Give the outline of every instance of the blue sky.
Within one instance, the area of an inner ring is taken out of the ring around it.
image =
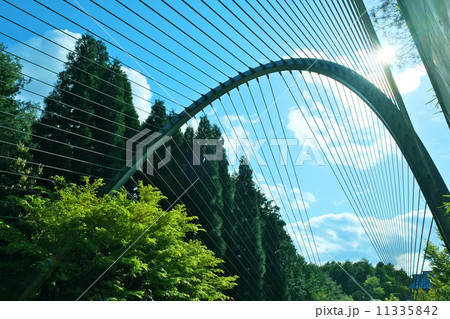
[[[380,128],[379,122],[358,99],[331,81],[318,77],[293,73],[293,77],[289,75],[283,75],[293,88],[289,93],[281,75],[270,75],[270,83],[266,78],[248,83],[250,90],[245,86],[232,92],[204,110],[210,120],[222,127],[225,135],[225,143],[233,164],[231,151],[237,146],[239,155],[243,153],[251,157],[251,151],[258,147],[258,140],[263,144],[257,154],[269,164],[260,166],[253,157],[250,164],[255,171],[255,181],[281,208],[281,214],[288,224],[287,231],[293,235],[304,234],[295,240],[303,254],[308,255],[309,246],[302,243],[311,240],[304,232],[312,229],[317,243],[321,261],[333,259],[355,261],[365,257],[375,264],[379,260],[362,228],[356,215],[320,150],[334,141],[323,133],[329,128],[344,133],[346,137],[328,150],[329,157],[345,153],[349,142],[355,158],[345,156],[334,162],[355,173],[372,172],[367,179],[376,178],[384,163],[398,159],[398,154],[383,133],[375,134],[374,127]],[[145,119],[152,103],[157,97],[165,100],[168,107],[178,112],[216,84],[212,79],[222,82],[249,66],[268,62],[266,56],[272,59],[292,57],[319,57],[337,61],[351,67],[358,68],[355,62],[321,44],[310,32],[305,34],[305,43],[316,43],[315,49],[297,44],[294,33],[288,30],[286,41],[279,47],[261,30],[256,34],[267,39],[267,45],[262,44],[260,38],[240,24],[239,30],[245,37],[235,36],[232,43],[218,31],[211,33],[220,40],[215,42],[207,34],[212,30],[210,25],[186,6],[173,5],[184,9],[181,13],[189,13],[195,23],[191,24],[176,12],[159,2],[154,3],[153,10],[164,13],[162,17],[136,2],[129,7],[150,20],[146,22],[115,2],[107,7],[131,25],[125,24],[91,3],[78,1],[82,8],[98,17],[103,24],[95,22],[80,11],[65,3],[43,2],[59,12],[61,16],[31,1],[23,1],[19,6],[50,23],[43,23],[4,3],[0,4],[0,13],[34,32],[29,31],[4,19],[0,19],[0,27],[7,36],[0,34],[0,41],[6,44],[11,52],[34,63],[23,62],[24,73],[46,82],[33,81],[25,88],[38,94],[23,92],[22,97],[39,102],[49,93],[69,49],[73,48],[75,41],[85,30],[74,23],[85,27],[110,42],[107,46],[111,56],[119,58],[124,64],[124,69],[132,82],[135,106],[141,119]],[[425,104],[432,99],[431,85],[422,66],[413,66],[400,70],[395,70],[394,74],[415,129],[430,153],[447,184],[450,180],[450,160],[449,131],[442,115],[437,114],[433,104]],[[367,224],[387,229],[380,237],[396,243],[388,255],[402,266],[406,259],[399,255],[401,235],[391,228],[391,220],[417,209],[409,204],[409,197],[396,212],[365,220]],[[222,8],[219,12],[225,17],[224,22],[203,6],[200,12],[208,17],[225,34],[236,34],[235,29],[225,21],[239,21],[231,13]],[[333,107],[345,111],[344,117],[329,116],[311,133],[306,124],[318,119]],[[282,147],[269,140],[285,138],[288,142],[290,158],[284,158],[287,165],[281,165]],[[355,197],[366,198],[376,190],[367,187],[364,181],[358,185],[351,186],[357,190]],[[342,100],[336,102],[319,99],[314,84],[323,81],[325,89],[317,88],[323,93],[328,93],[330,98],[341,96]],[[239,18],[251,23],[243,12],[234,7],[234,11]],[[368,52],[351,52],[356,56],[367,57]],[[314,107],[312,113],[303,118],[302,113],[308,114],[308,106]],[[247,148],[239,143],[247,139],[251,146]],[[276,38],[276,32],[265,28],[269,35]],[[382,193],[381,185],[376,183],[378,196]],[[172,27],[164,18],[175,22],[177,27]],[[306,213],[310,219],[310,225],[304,224]],[[376,202],[362,209],[378,207]],[[35,49],[45,52],[57,59],[50,58]],[[189,122],[195,128],[197,118]],[[419,205],[419,215],[423,214],[423,207]],[[344,31],[343,39],[351,39]],[[263,24],[262,20],[254,15],[253,18]],[[20,45],[17,40],[25,42],[28,46]],[[314,139],[314,135],[319,136],[319,144]],[[120,34],[131,37],[131,42]],[[159,31],[148,23],[160,27]],[[257,48],[263,48],[264,56]],[[106,27],[113,27],[118,33]]]

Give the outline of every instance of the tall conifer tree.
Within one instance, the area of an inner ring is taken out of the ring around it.
[[[200,148],[200,153],[193,156],[198,156],[200,164],[192,166],[196,176],[201,179],[191,191],[191,195],[197,206],[201,208],[198,212],[191,212],[199,217],[199,221],[206,231],[206,234],[202,233],[198,234],[200,239],[205,243],[207,247],[214,251],[218,257],[222,258],[224,256],[225,246],[222,236],[222,220],[221,216],[223,208],[222,193],[222,188],[219,177],[219,161],[210,161],[205,158],[205,154],[212,154],[216,151],[214,146],[210,145],[202,145]],[[195,136],[196,140],[209,139],[215,139],[218,137],[213,134],[218,134],[217,129],[214,131],[212,126],[206,116],[202,116]],[[195,209],[193,206],[191,209]]]
[[[24,188],[31,185],[35,180],[29,176],[38,174],[38,168],[34,165],[28,165],[27,162],[32,159],[27,147],[32,146],[30,134],[32,125],[36,118],[36,106],[29,102],[24,102],[17,98],[20,91],[26,83],[25,77],[21,74],[22,66],[19,61],[6,51],[6,47],[0,42],[0,170],[4,172],[10,172],[13,174],[5,173],[0,174],[0,198],[5,199],[19,188]],[[2,203],[7,204],[8,200]]]
[[[234,202],[234,225],[235,231],[238,237],[234,238],[237,242],[234,253],[230,258],[240,277],[238,280],[238,285],[234,290],[234,297],[244,300],[263,300],[264,296],[263,289],[263,279],[265,272],[265,256],[262,245],[261,223],[260,210],[258,206],[258,198],[257,191],[252,176],[252,171],[247,162],[247,158],[241,157],[240,162],[239,171],[236,180]]]
[[[136,133],[139,128],[139,124],[137,114],[132,105],[131,86],[118,61],[111,62],[105,44],[87,33],[77,40],[74,51],[69,53],[63,71],[59,73],[55,88],[45,100],[45,109],[38,123],[34,128],[35,134],[44,138],[36,140],[40,149],[49,153],[35,153],[36,161],[59,169],[46,168],[43,173],[48,177],[55,174],[64,175],[69,181],[79,181],[79,175],[91,175],[107,178],[113,177],[115,171],[104,167],[116,169],[124,166],[125,152],[124,148],[126,139]]]
[[[229,172],[229,164],[227,156],[226,149],[223,149],[223,158],[218,163],[218,169],[219,181],[221,188],[221,200],[223,204],[222,209],[220,212],[220,216],[222,220],[222,237],[225,243],[225,247],[223,259],[225,260],[224,267],[225,271],[230,274],[236,274],[236,270],[232,262],[230,254],[233,250],[234,241],[237,235],[233,222],[234,218],[233,216],[234,204],[233,200],[234,188],[234,184]],[[213,136],[217,139],[221,139],[223,146],[223,140],[220,128],[213,124]]]
[[[288,300],[289,295],[287,283],[288,279],[288,273],[286,259],[284,255],[286,253],[282,248],[283,241],[286,240],[286,233],[284,229],[285,223],[281,219],[278,213],[278,208],[268,201],[262,192],[258,190],[258,201],[261,214],[262,226],[262,244],[266,258],[266,271],[264,277],[264,283],[263,287],[265,300]]]
[[[169,183],[170,177],[170,171],[167,166],[162,167],[158,169],[158,163],[165,158],[165,146],[167,146],[171,143],[167,142],[164,147],[162,147],[155,151],[152,162],[147,163],[146,165],[153,164],[153,175],[145,177],[143,181],[150,180],[152,184],[160,189],[167,198],[161,203],[163,207],[167,207],[173,196],[171,191],[172,183]],[[150,129],[151,134],[158,132],[167,124],[169,119],[168,116],[164,101],[157,98],[151,108],[151,112],[146,120],[142,125],[142,129]],[[145,164],[143,168],[145,171]]]
[[[167,112],[164,101],[157,98],[151,108],[151,112],[146,120],[143,124],[142,126],[143,130],[145,128],[149,129],[153,132],[157,132],[161,130],[168,122],[168,117]]]

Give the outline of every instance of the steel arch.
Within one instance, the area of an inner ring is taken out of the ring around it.
[[[150,155],[166,141],[167,136],[171,136],[192,117],[223,95],[237,87],[261,76],[284,71],[308,71],[329,77],[349,88],[369,105],[383,123],[393,137],[408,163],[421,189],[448,250],[450,251],[450,218],[445,215],[445,210],[442,206],[443,195],[450,193],[434,163],[410,123],[386,95],[370,82],[359,74],[346,67],[330,61],[305,58],[296,58],[267,63],[239,74],[206,93],[175,117],[160,131],[160,135],[144,146],[145,150],[140,157],[135,159],[130,167],[124,167],[103,190],[104,193],[110,193],[124,185],[127,180],[146,162]]]

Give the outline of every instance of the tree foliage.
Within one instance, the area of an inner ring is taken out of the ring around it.
[[[376,3],[371,11],[371,15],[375,25],[383,34],[387,40],[389,45],[395,48],[397,52],[392,64],[398,68],[402,68],[408,66],[415,66],[421,63],[421,59],[407,25],[396,0],[382,0]]]
[[[441,244],[442,248],[434,244],[429,242],[425,250],[425,258],[429,261],[432,271],[432,275],[430,279],[432,285],[430,289],[427,293],[420,289],[414,293],[415,300],[431,300],[446,301],[450,300],[450,255],[444,244]]]
[[[248,166],[246,157],[241,157],[239,168],[235,181],[234,209],[232,215],[232,222],[233,233],[237,235],[233,240],[234,242],[227,253],[229,261],[241,276],[238,281],[238,285],[233,291],[234,297],[243,300],[262,300],[264,295],[263,290],[263,279],[265,272],[265,254],[262,245],[262,233],[260,208],[258,205],[258,193],[252,177],[252,169]]]
[[[323,301],[344,300],[350,299],[344,294],[341,286],[335,282],[327,272],[322,270],[319,266],[312,264],[307,265],[305,275],[308,280],[306,280],[306,285],[305,290],[307,291],[305,300]]]
[[[200,145],[199,154],[192,154],[199,157],[199,163],[192,166],[194,175],[200,179],[196,186],[191,193],[191,197],[194,202],[200,205],[201,209],[196,209],[200,224],[204,226],[207,233],[199,233],[199,239],[203,242],[219,256],[223,257],[225,253],[225,243],[222,236],[222,211],[225,207],[222,196],[223,191],[219,173],[219,161],[210,161],[205,158],[208,154],[214,154],[216,150],[214,145]],[[216,126],[211,124],[206,116],[201,116],[195,136],[196,141],[205,140],[219,139],[221,133],[216,131]]]
[[[292,244],[284,229],[285,224],[279,215],[278,211],[279,209],[266,199],[263,193],[259,190],[258,195],[258,200],[261,214],[262,228],[262,245],[266,258],[266,270],[264,275],[263,288],[265,300],[289,300],[289,294],[288,283],[289,278],[288,265],[292,266],[287,255],[289,253],[287,245]],[[286,246],[286,241],[288,242]]]
[[[47,153],[36,152],[35,157],[37,161],[45,165],[44,170],[44,176],[63,175],[68,181],[78,181],[81,175],[96,176],[104,178],[111,178],[115,173],[114,169],[122,167],[125,156],[125,140],[135,134],[139,128],[138,116],[132,104],[131,85],[120,63],[116,60],[111,61],[105,45],[102,41],[96,40],[93,36],[86,34],[77,40],[74,51],[69,53],[63,71],[58,74],[58,78],[54,90],[45,99],[45,109],[34,128],[35,134],[40,137],[35,140],[39,148]]]
[[[33,283],[33,279],[44,275],[45,279],[33,298],[47,300],[74,300],[110,265],[119,257],[124,250],[143,234],[133,247],[119,260],[85,296],[86,299],[95,299],[101,293],[110,300],[136,300],[142,297],[145,289],[151,289],[156,300],[223,300],[229,298],[223,293],[234,286],[235,277],[225,277],[219,266],[222,261],[197,240],[185,240],[186,233],[203,231],[195,217],[188,217],[183,206],[179,205],[167,212],[162,211],[158,203],[165,197],[154,187],[140,185],[138,201],[127,198],[127,193],[123,190],[112,196],[98,197],[97,192],[103,183],[99,180],[91,182],[86,178],[85,184],[80,186],[73,184],[55,187],[55,191],[43,195],[30,195],[21,200],[23,211],[20,221],[12,226],[0,221],[0,270],[1,282],[0,299],[15,299]],[[29,261],[25,267],[23,260]]]
[[[407,286],[411,280],[409,276],[402,270],[396,270],[392,264],[384,264],[380,262],[374,268],[365,258],[360,261],[354,262],[347,261],[343,263],[329,262],[322,266],[323,270],[328,272],[333,280],[342,287],[344,294],[351,296],[354,300],[389,299],[409,300],[412,296]]]
[[[193,149],[195,139],[214,139],[223,144],[222,131],[203,115],[196,130],[189,126],[184,131],[178,130],[165,145],[155,152],[153,162],[156,166],[170,152],[171,160],[162,167],[156,167],[152,176],[137,171],[132,180],[140,180],[138,187],[130,182],[113,196],[97,196],[102,181],[85,179],[81,184],[75,184],[83,174],[109,178],[123,165],[125,141],[140,129],[158,132],[177,115],[167,110],[164,101],[155,99],[148,119],[140,126],[132,103],[130,83],[119,61],[110,58],[104,43],[89,35],[83,35],[77,42],[56,82],[54,89],[45,100],[45,108],[36,123],[32,104],[19,101],[18,94],[25,83],[19,62],[4,52],[4,47],[0,45],[0,124],[14,129],[0,131],[2,141],[0,170],[18,173],[0,177],[6,195],[17,199],[10,219],[0,218],[0,299],[74,300],[142,234],[142,238],[84,295],[84,299],[141,300],[145,289],[152,289],[155,300],[225,300],[228,294],[237,300],[368,300],[359,286],[342,271],[341,266],[376,297],[406,299],[408,276],[389,265],[378,264],[374,269],[366,259],[359,262],[328,263],[321,267],[306,263],[294,244],[277,207],[255,184],[252,170],[245,157],[241,158],[238,173],[230,174],[226,151],[220,161],[209,161],[206,155],[216,153],[213,145],[202,145],[196,155]],[[38,195],[13,196],[12,187],[27,189],[34,185],[25,176],[35,174],[28,164],[33,155],[34,162],[43,164],[45,178],[56,174],[65,176],[57,179],[53,191],[43,187],[31,189]],[[175,201],[184,204],[165,212]],[[194,156],[199,157],[194,166]],[[31,129],[35,136],[30,138]]]
[[[31,142],[31,128],[36,118],[36,109],[38,108],[35,104],[21,100],[19,95],[20,91],[27,82],[25,78],[22,74],[22,66],[17,58],[8,53],[7,48],[0,42],[0,171],[5,172],[11,172],[10,174],[0,173],[0,197],[5,201],[0,204],[4,210],[3,213],[10,212],[10,207],[8,207],[8,196],[20,193],[21,191],[34,184],[35,180],[32,176],[39,175],[40,170],[39,166],[33,163],[32,158],[29,151],[29,147],[34,145]]]

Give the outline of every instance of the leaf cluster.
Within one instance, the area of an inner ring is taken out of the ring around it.
[[[152,289],[155,300],[215,300],[229,298],[222,292],[234,286],[235,277],[225,277],[219,266],[222,262],[198,240],[186,240],[186,234],[202,231],[200,225],[195,223],[196,218],[187,216],[185,209],[180,205],[165,213],[157,203],[165,197],[155,187],[139,185],[139,200],[128,199],[126,190],[121,190],[113,196],[98,197],[98,190],[103,184],[101,180],[90,181],[86,179],[84,185],[69,184],[64,186],[56,186],[50,196],[30,195],[21,200],[20,204],[24,211],[20,227],[14,228],[2,222],[2,229],[0,255],[7,258],[7,263],[3,257],[0,267],[8,267],[10,286],[24,278],[28,288],[33,284],[30,278],[44,276],[43,281],[33,298],[48,300],[74,300],[110,266],[114,264],[92,289],[86,293],[85,298],[96,299],[100,293],[110,300],[136,300],[142,297],[145,289]],[[20,265],[18,255],[31,260],[29,269],[11,269],[12,262]],[[13,299],[14,293],[18,293],[13,286],[2,291],[1,299]],[[133,247],[121,256],[129,246]],[[24,277],[25,270],[31,273]],[[6,280],[4,272],[1,281]]]

